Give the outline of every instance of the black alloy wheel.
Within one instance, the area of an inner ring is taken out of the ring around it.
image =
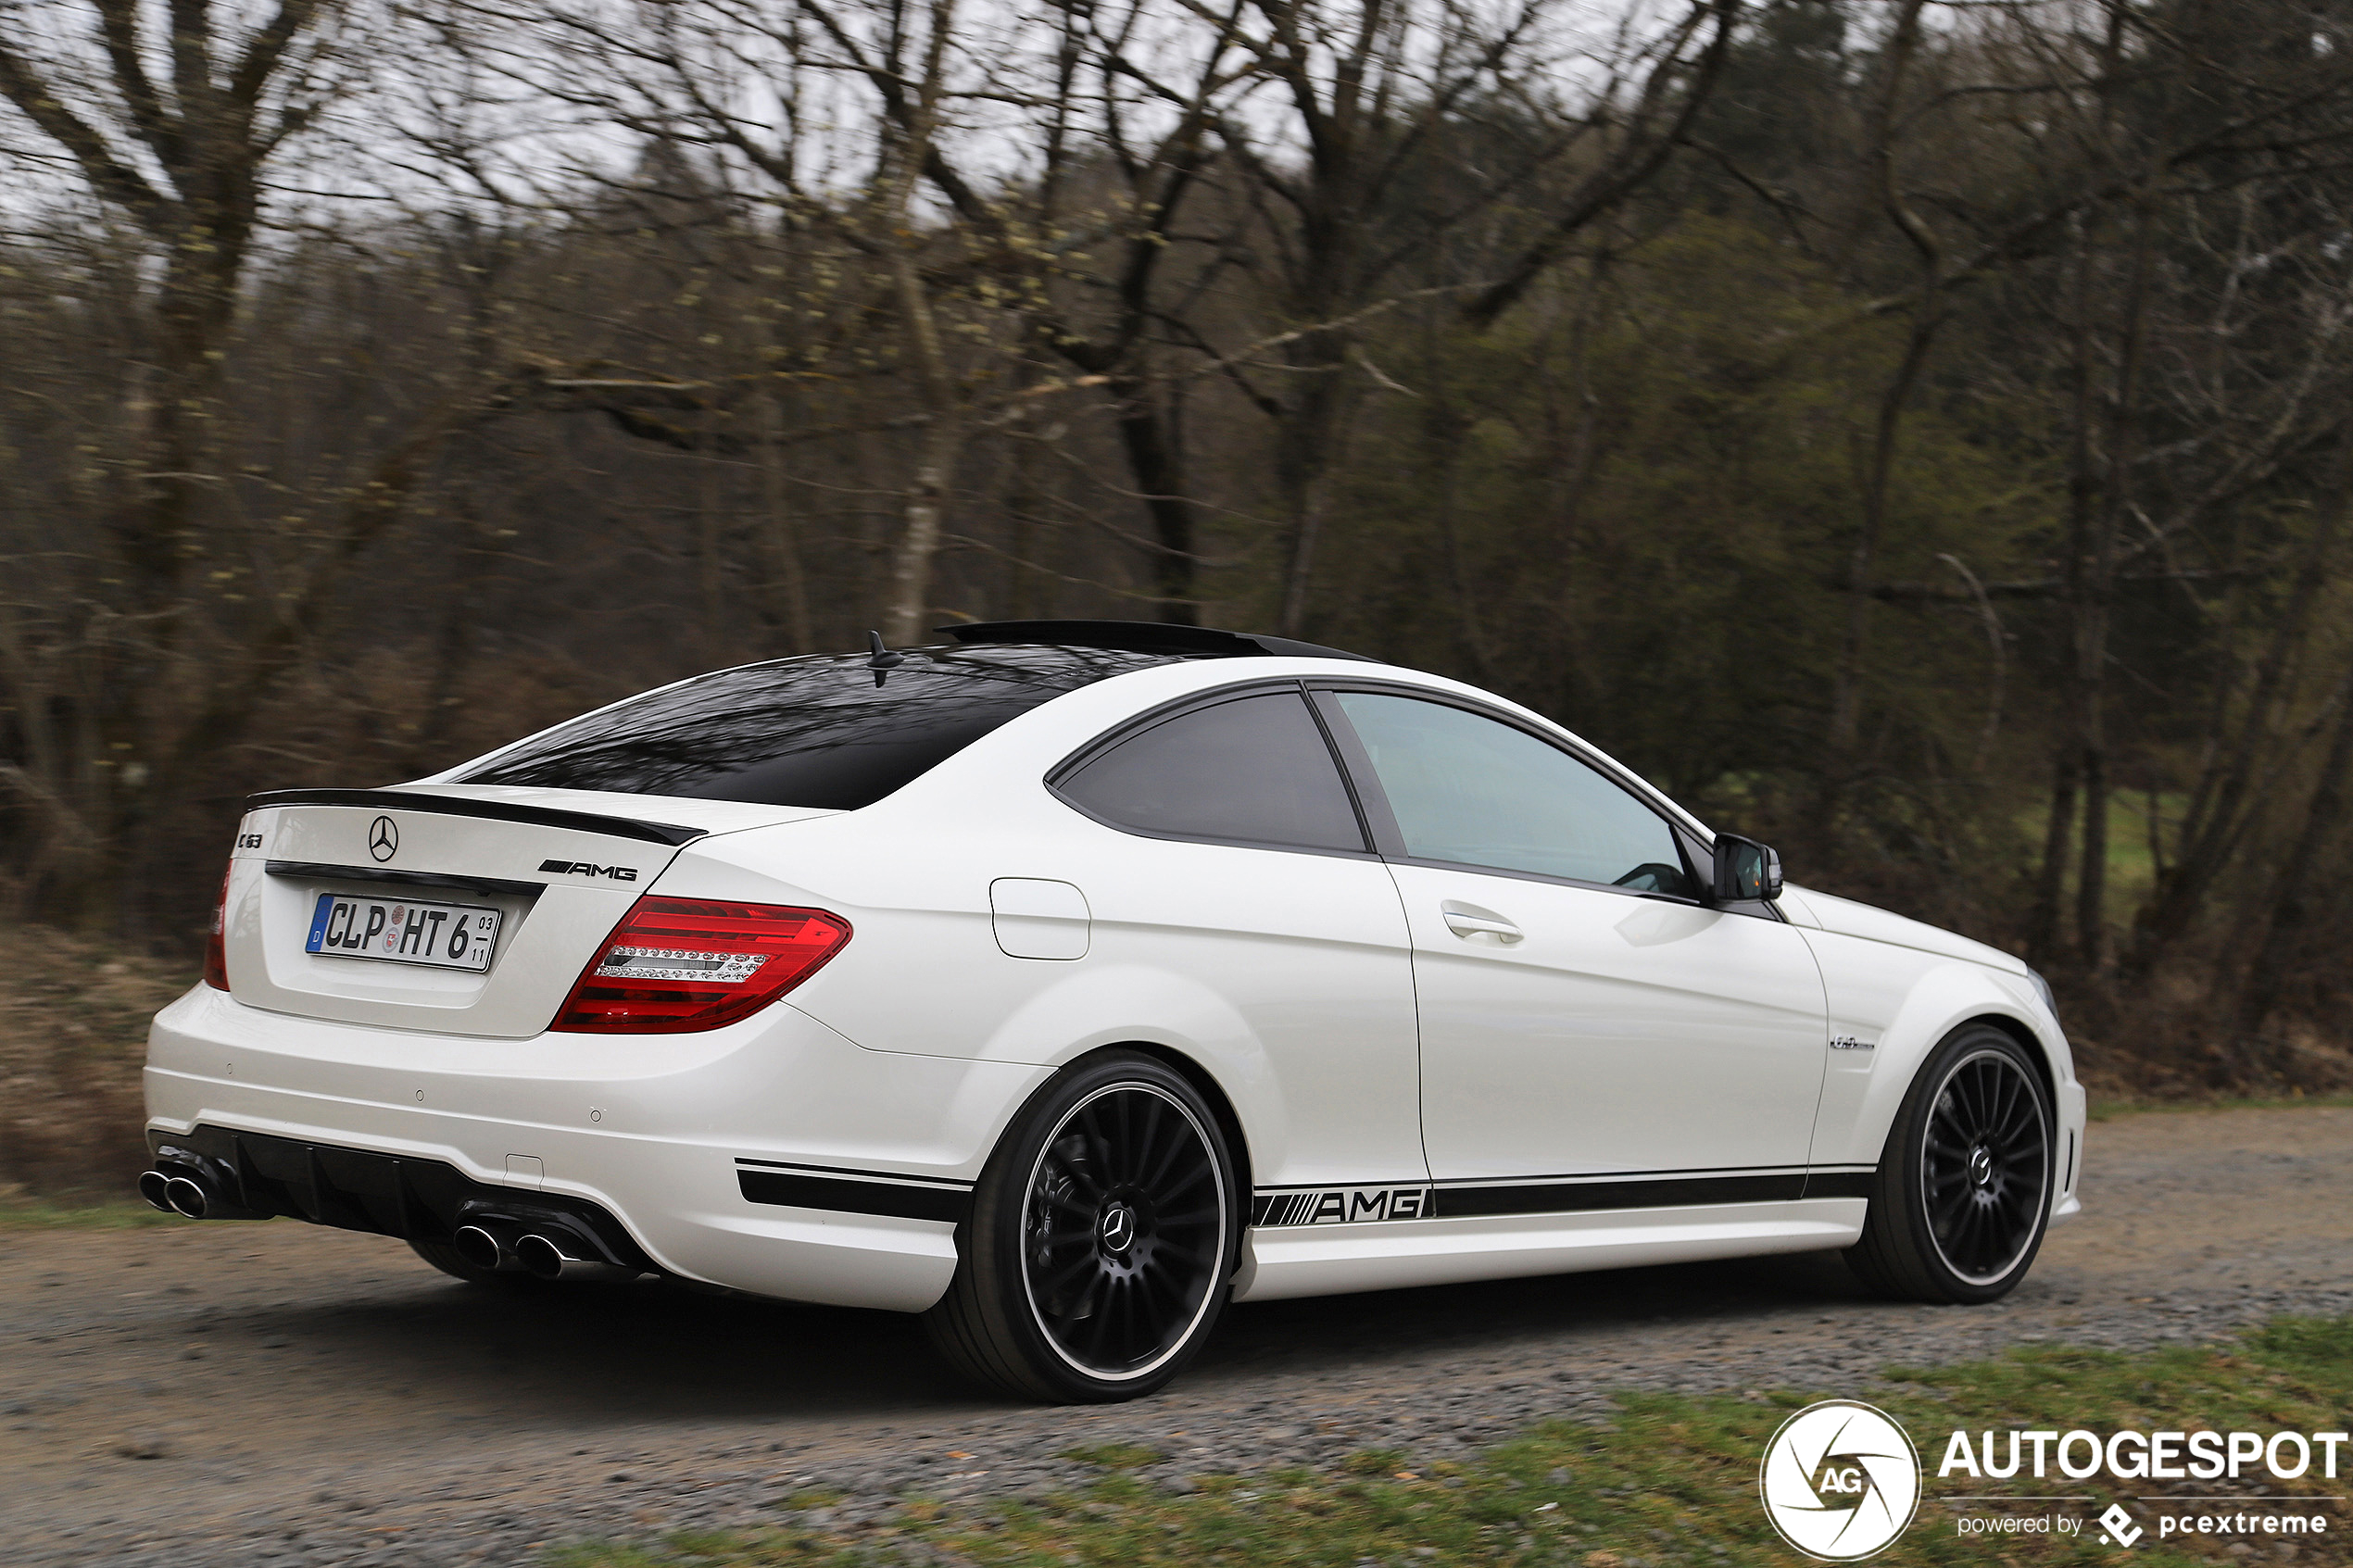
[[[2032,1073],[2010,1053],[1988,1047],[1963,1058],[1946,1073],[1931,1109],[1919,1171],[1931,1239],[1948,1269],[1973,1285],[1989,1285],[2006,1276],[2037,1237],[2046,1197],[2050,1141],[2048,1124]]]
[[[1239,1236],[1237,1184],[1226,1139],[1214,1116],[1189,1082],[1156,1060],[1122,1052],[1090,1058],[1049,1085],[1017,1120],[975,1190],[974,1214],[960,1236],[961,1263],[954,1285],[927,1318],[936,1342],[964,1371],[1018,1396],[1069,1402],[1130,1399],[1162,1386],[1197,1351],[1224,1307]]]
[[[2005,1295],[2024,1276],[2046,1229],[2053,1195],[2054,1118],[2047,1090],[2031,1057],[2013,1036],[1987,1024],[1958,1029],[1933,1052],[1908,1092],[1881,1158],[1862,1236],[1845,1256],[1864,1280],[1888,1295],[1934,1301],[1985,1302]]]
[[[1148,1372],[1180,1344],[1205,1307],[1227,1252],[1223,1235],[1230,1226],[1220,1165],[1202,1120],[1166,1090],[1150,1084],[1122,1083],[1100,1088],[1067,1112],[1040,1151],[1028,1183],[1023,1237],[1024,1279],[1030,1308],[1054,1349],[1080,1372],[1096,1377],[1123,1378]]]

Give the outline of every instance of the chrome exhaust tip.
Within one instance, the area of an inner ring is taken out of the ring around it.
[[[188,1218],[199,1220],[204,1219],[212,1206],[211,1195],[202,1184],[188,1175],[172,1175],[164,1181],[162,1190],[166,1204],[170,1209]]]
[[[155,1209],[164,1212],[176,1212],[168,1197],[169,1179],[161,1171],[150,1170],[138,1176],[137,1186],[141,1198]]]
[[[517,1242],[514,1250],[521,1266],[535,1276],[545,1279],[560,1279],[566,1259],[556,1244],[538,1235],[526,1235]]]
[[[462,1260],[471,1266],[487,1272],[515,1271],[523,1267],[514,1248],[497,1233],[478,1223],[459,1226],[453,1236],[451,1245]]]
[[[514,1254],[522,1267],[535,1277],[546,1280],[632,1280],[638,1276],[639,1270],[575,1257],[566,1250],[563,1244],[537,1233],[522,1236],[514,1245]]]

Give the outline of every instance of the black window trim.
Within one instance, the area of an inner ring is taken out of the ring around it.
[[[1709,897],[1691,897],[1514,869],[1416,857],[1405,853],[1403,836],[1364,746],[1336,701],[1327,703],[1318,696],[1357,692],[1431,701],[1504,724],[1591,768],[1662,821],[1693,886],[1707,889],[1713,880],[1694,872],[1692,850],[1699,836],[1656,804],[1647,785],[1638,785],[1628,771],[1510,713],[1451,692],[1399,682],[1366,679],[1311,678],[1305,682],[1314,707],[1330,730],[1346,776],[1363,771],[1362,784],[1351,779],[1383,859],[1392,863],[1477,873],[1609,893],[1632,898],[1746,913],[1747,909],[1716,904]]]
[[[1376,862],[1388,859],[1371,847],[1354,850],[1151,830],[1110,819],[1082,804],[1062,787],[1064,781],[1110,750],[1167,721],[1236,700],[1287,691],[1298,696],[1325,747],[1355,814],[1361,838],[1368,847],[1378,842],[1367,821],[1366,809],[1327,723],[1299,678],[1265,678],[1221,685],[1172,699],[1126,720],[1081,745],[1047,771],[1041,782],[1059,802],[1099,824],[1126,834],[1168,842],[1193,843],[1278,853],[1313,855]]]
[[[1712,850],[1712,836],[1679,808],[1661,809],[1664,797],[1622,766],[1502,709],[1453,692],[1378,677],[1276,677],[1237,682],[1187,694],[1129,717],[1074,748],[1046,771],[1041,783],[1059,802],[1101,825],[1130,836],[1281,853],[1317,855],[1469,872],[1597,891],[1788,923],[1788,917],[1775,905],[1761,902],[1717,903],[1708,893],[1695,898],[1504,868],[1417,858],[1404,854],[1401,832],[1355,731],[1330,698],[1344,691],[1399,696],[1451,706],[1512,727],[1590,767],[1661,819],[1682,858],[1685,875],[1705,891],[1714,879],[1694,870]],[[1374,848],[1359,851],[1163,832],[1121,823],[1088,809],[1062,789],[1062,782],[1110,749],[1165,721],[1228,701],[1286,690],[1300,693],[1323,736],[1356,814],[1361,835]]]

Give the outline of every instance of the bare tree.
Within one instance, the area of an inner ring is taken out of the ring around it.
[[[1219,135],[1256,211],[1260,287],[1281,332],[1278,360],[1252,370],[1245,394],[1273,425],[1275,477],[1285,560],[1278,621],[1287,635],[1305,629],[1331,470],[1341,459],[1360,382],[1348,374],[1364,322],[1412,291],[1397,282],[1400,270],[1441,234],[1506,201],[1535,196],[1543,175],[1578,157],[1585,169],[1497,277],[1457,284],[1473,324],[1491,324],[1595,220],[1627,198],[1661,167],[1707,94],[1739,15],[1739,0],[1697,0],[1655,39],[1621,36],[1615,56],[1592,61],[1602,78],[1588,105],[1562,106],[1531,90],[1534,79],[1557,63],[1541,53],[1549,7],[1533,0],[1490,19],[1466,6],[1443,5],[1422,16],[1399,0],[1253,0],[1253,50],[1286,114],[1270,132],[1238,114],[1220,119]],[[1449,157],[1464,120],[1499,115],[1529,125],[1533,134],[1491,170]],[[1400,192],[1416,179],[1444,193],[1409,207]]]
[[[87,553],[70,564],[52,598],[19,608],[0,649],[28,737],[27,760],[9,771],[19,797],[50,822],[50,841],[71,847],[42,868],[60,909],[86,924],[114,924],[121,915],[122,876],[157,792],[167,788],[195,741],[218,739],[221,716],[188,729],[176,705],[209,557],[224,484],[221,378],[240,292],[266,214],[265,170],[315,123],[346,75],[318,0],[285,0],[272,14],[244,26],[201,4],[173,5],[160,36],[146,31],[154,13],[130,0],[94,0],[91,5],[8,10],[0,19],[0,92],[30,134],[16,150],[15,164],[127,224],[136,256],[107,257],[143,279],[125,292],[139,322],[127,445],[113,455],[125,478],[100,498]],[[376,525],[366,505],[349,521],[358,533]]]

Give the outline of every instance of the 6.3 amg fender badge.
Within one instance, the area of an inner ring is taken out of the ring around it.
[[[544,872],[605,877],[619,882],[635,882],[639,874],[636,868],[619,866],[600,866],[591,862],[550,859],[542,861],[538,869]]]

